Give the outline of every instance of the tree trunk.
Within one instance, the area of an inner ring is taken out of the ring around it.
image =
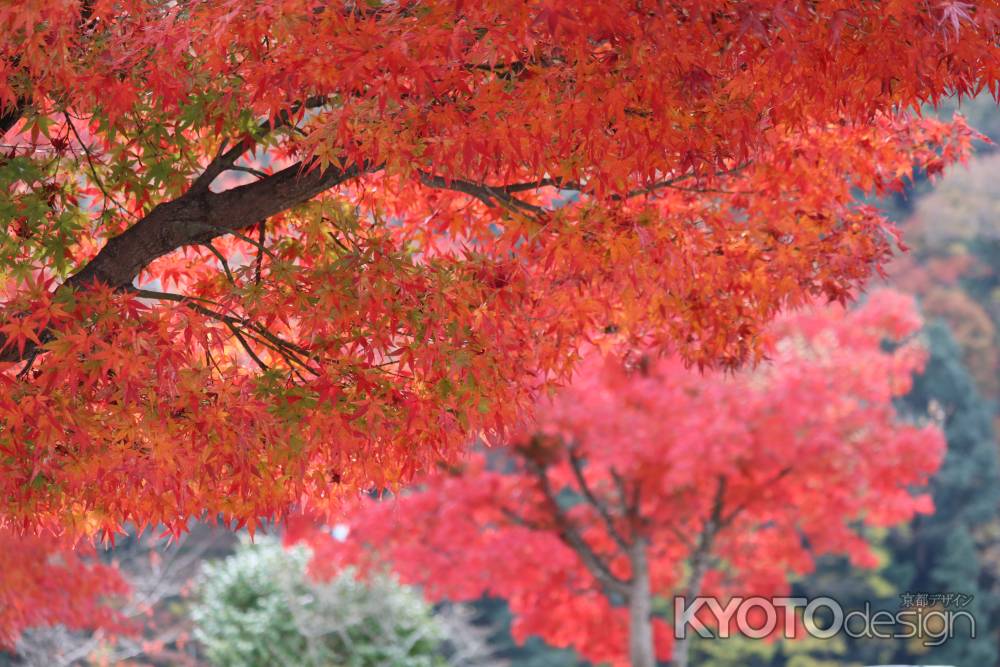
[[[650,583],[650,577],[646,539],[638,538],[630,548],[630,557],[632,569],[632,578],[629,595],[629,631],[630,659],[632,667],[656,667],[656,661],[653,641],[652,622],[652,601]]]
[[[690,605],[701,593],[701,583],[704,578],[708,563],[706,555],[708,548],[710,548],[713,531],[707,531],[708,539],[702,534],[701,545],[691,558],[691,576],[683,596]],[[688,667],[689,653],[691,649],[691,630],[689,629],[682,639],[678,638],[674,642],[674,649],[670,657],[670,667]]]
[[[714,499],[711,514],[704,525],[701,533],[698,537],[697,545],[689,560],[691,569],[684,595],[687,604],[693,604],[695,599],[701,594],[703,580],[708,569],[714,543],[717,533],[724,526],[723,507],[726,489],[726,481],[725,477],[720,477]],[[690,628],[683,639],[679,638],[675,639],[671,657],[671,667],[688,667],[691,638]]]

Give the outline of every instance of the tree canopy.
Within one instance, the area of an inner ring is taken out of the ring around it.
[[[471,434],[503,433],[529,409],[539,388],[568,377],[585,343],[644,344],[703,366],[733,366],[760,358],[762,329],[778,310],[820,296],[846,300],[886,260],[895,232],[875,209],[854,203],[854,192],[898,188],[915,167],[934,174],[963,155],[973,135],[961,120],[946,125],[908,113],[949,94],[999,93],[998,2],[891,0],[632,2],[406,0],[344,1],[33,0],[0,5],[0,226],[0,524],[18,530],[39,528],[111,534],[127,521],[183,529],[190,516],[216,516],[251,527],[297,503],[323,506],[371,485],[392,486],[465,449]]]

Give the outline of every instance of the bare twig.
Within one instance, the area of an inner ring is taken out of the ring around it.
[[[223,254],[216,248],[213,243],[209,242],[204,245],[218,258],[229,282],[235,286],[236,286],[236,282],[227,260]]]
[[[67,125],[79,144],[84,153],[91,173],[96,185],[104,196],[105,202],[110,201],[114,203],[117,208],[132,218],[136,218],[135,214],[129,211],[122,205],[109,193],[97,172],[95,163],[90,149],[79,133],[68,112],[64,112],[63,115]]]

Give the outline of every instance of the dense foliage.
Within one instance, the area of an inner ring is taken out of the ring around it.
[[[5,149],[0,162],[0,523],[20,530],[44,527],[111,534],[126,521],[183,529],[190,516],[217,516],[251,528],[301,501],[324,507],[360,488],[397,484],[466,448],[470,434],[503,432],[529,409],[538,388],[568,377],[585,341],[648,345],[704,366],[731,366],[760,357],[762,329],[780,308],[822,295],[844,300],[888,258],[894,231],[874,208],[854,203],[854,192],[897,190],[916,167],[934,174],[964,154],[972,135],[963,123],[945,124],[907,114],[944,95],[999,91],[998,4],[949,1],[622,2],[405,0],[401,2],[62,0],[0,5],[0,123]]]
[[[966,155],[976,137],[960,117],[946,123],[918,115],[947,96],[1000,95],[1000,3],[953,0],[684,0],[672,3],[562,0],[333,0],[30,0],[0,3],[0,562],[0,643],[11,645],[28,625],[57,623],[110,635],[119,629],[114,600],[127,592],[115,568],[95,562],[87,541],[154,526],[178,537],[196,518],[254,530],[299,508],[329,518],[362,490],[400,487],[440,466],[461,466],[472,442],[508,438],[531,416],[538,397],[596,366],[593,348],[617,356],[636,349],[682,378],[760,363],[772,349],[768,327],[780,312],[824,299],[847,302],[886,264],[899,240],[894,225],[855,195],[900,192],[913,177],[934,176]],[[995,396],[996,337],[995,274],[964,272],[947,289],[921,293],[927,312],[949,319],[983,392]],[[977,263],[996,264],[996,245],[981,233],[965,245]],[[918,457],[890,473],[902,480],[929,469],[931,459]],[[929,237],[916,256],[941,255],[941,244]]]
[[[436,623],[419,593],[400,586],[389,577],[373,577],[362,584],[347,570],[325,584],[307,578],[305,568],[309,555],[307,548],[283,549],[277,541],[266,538],[255,544],[245,543],[235,554],[222,561],[205,565],[199,590],[199,600],[192,611],[196,639],[202,643],[209,662],[220,667],[263,667],[273,665],[302,665],[306,667],[433,667],[445,664],[438,650],[442,640],[442,627]]]

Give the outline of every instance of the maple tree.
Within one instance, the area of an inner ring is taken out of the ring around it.
[[[921,324],[912,299],[895,292],[877,292],[861,309],[820,308],[781,318],[772,329],[771,364],[733,375],[686,370],[678,358],[636,353],[622,360],[596,352],[587,356],[572,384],[539,407],[538,424],[513,441],[510,460],[497,461],[481,455],[460,468],[428,478],[414,490],[390,501],[362,502],[349,517],[346,541],[293,522],[288,539],[306,539],[317,552],[312,567],[319,577],[331,575],[348,563],[376,569],[387,561],[406,583],[420,583],[431,598],[474,599],[485,594],[509,600],[516,638],[534,634],[557,646],[573,646],[591,661],[647,667],[658,657],[686,666],[688,640],[673,641],[672,628],[652,611],[654,598],[711,596],[788,594],[788,577],[809,572],[819,554],[842,553],[861,567],[877,563],[864,537],[864,526],[890,526],[932,509],[929,496],[912,492],[936,470],[944,454],[944,441],[936,424],[914,424],[898,418],[892,401],[907,392],[926,355],[914,337]]]
[[[281,517],[294,502],[326,505],[363,487],[400,484],[432,462],[463,451],[473,433],[502,433],[529,409],[537,389],[569,376],[584,341],[608,338],[674,350],[688,362],[724,367],[759,358],[761,330],[779,309],[821,295],[843,299],[888,257],[893,230],[874,209],[853,203],[853,192],[895,188],[917,167],[933,173],[964,155],[973,134],[962,122],[943,124],[907,113],[950,94],[1000,93],[997,2],[750,2],[402,1],[230,0],[215,2],[136,0],[31,0],[0,5],[0,225],[0,523],[20,532],[55,525],[75,533],[112,535],[126,520],[183,530],[190,516],[213,516],[254,529],[262,517]]]

